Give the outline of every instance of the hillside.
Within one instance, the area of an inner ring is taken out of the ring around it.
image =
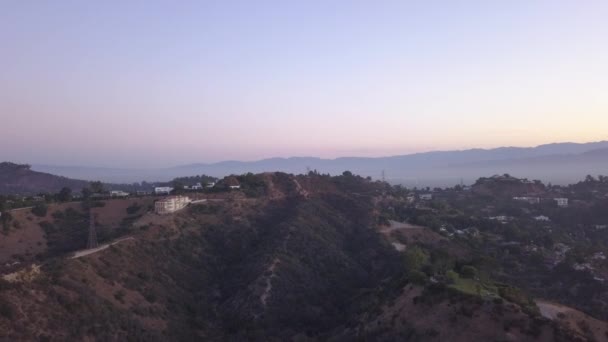
[[[6,162],[0,163],[0,194],[37,194],[43,192],[57,193],[64,187],[68,187],[74,189],[80,189],[88,185],[88,181],[77,180],[36,171],[33,171],[29,165],[23,165]]]
[[[46,217],[35,217],[27,210],[13,217],[18,221],[2,239],[38,229],[37,242],[3,257],[3,265],[21,262],[5,272],[22,272],[0,282],[0,340],[129,340],[152,341],[177,340],[237,341],[392,340],[446,340],[456,341],[513,339],[570,341],[574,336],[584,342],[585,337],[542,317],[531,303],[510,286],[499,287],[485,279],[483,297],[475,294],[476,279],[456,278],[454,285],[436,285],[421,273],[427,266],[441,274],[453,267],[464,275],[470,257],[465,244],[447,239],[425,227],[404,224],[387,228],[381,216],[390,198],[381,195],[391,190],[384,184],[348,174],[336,177],[315,174],[295,176],[280,173],[240,176],[241,185],[256,184],[259,192],[249,194],[239,191],[216,195],[212,201],[194,205],[172,215],[160,216],[149,212],[154,198],[104,201],[93,206],[102,243],[130,237],[99,252],[76,259],[69,259],[71,253],[85,247],[88,223],[87,206],[72,204],[50,206]],[[406,246],[405,253],[396,248],[395,240]],[[40,265],[30,269],[29,263]]]

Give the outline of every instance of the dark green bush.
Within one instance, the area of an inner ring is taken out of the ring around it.
[[[44,203],[39,203],[34,206],[31,211],[33,214],[39,217],[45,217],[47,213],[48,209],[47,205]]]

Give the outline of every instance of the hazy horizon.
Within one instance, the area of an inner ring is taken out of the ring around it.
[[[271,1],[253,2],[165,2],[127,3],[111,1],[97,3],[57,2],[30,3],[22,1],[0,4],[0,37],[3,43],[0,59],[0,159],[35,164],[144,168],[235,160],[248,161],[274,157],[309,156],[328,158],[347,156],[376,157],[429,151],[510,146],[528,146],[567,141],[578,142],[608,140],[605,128],[608,124],[608,44],[608,2],[557,1],[493,3],[475,1],[464,3],[412,3],[385,1],[366,3],[313,1],[304,3]]]
[[[207,161],[193,161],[179,164],[160,166],[124,167],[120,165],[113,165],[79,164],[60,164],[31,162],[18,160],[0,160],[1,163],[3,161],[34,165],[41,165],[64,167],[106,168],[111,169],[159,169],[200,164],[215,164],[225,162],[253,162],[274,159],[307,158],[312,158],[326,160],[332,160],[344,158],[386,158],[418,154],[441,152],[448,152],[474,150],[491,150],[499,148],[535,148],[540,146],[556,144],[587,144],[603,142],[608,140],[599,140],[597,141],[586,141],[576,142],[572,141],[554,142],[550,142],[538,145],[528,146],[496,146],[484,148],[480,147],[474,147],[449,150],[426,150],[407,153],[401,153],[382,155],[371,156],[365,155],[346,155],[331,157],[325,157],[310,155],[301,155],[271,156],[259,158],[247,159],[226,159]]]

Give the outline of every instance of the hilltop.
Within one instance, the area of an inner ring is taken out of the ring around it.
[[[67,187],[75,189],[80,189],[88,185],[88,181],[72,179],[32,170],[30,165],[24,164],[16,164],[8,162],[2,162],[0,165],[0,194],[37,194],[43,192],[59,192],[63,187]]]

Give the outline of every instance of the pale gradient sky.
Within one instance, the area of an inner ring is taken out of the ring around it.
[[[41,1],[9,0],[0,2],[0,160],[35,163],[136,167],[156,167],[231,159],[249,160],[278,156],[382,156],[441,149],[458,149],[474,147],[527,146],[560,141],[582,142],[608,139],[608,1],[291,1]]]

